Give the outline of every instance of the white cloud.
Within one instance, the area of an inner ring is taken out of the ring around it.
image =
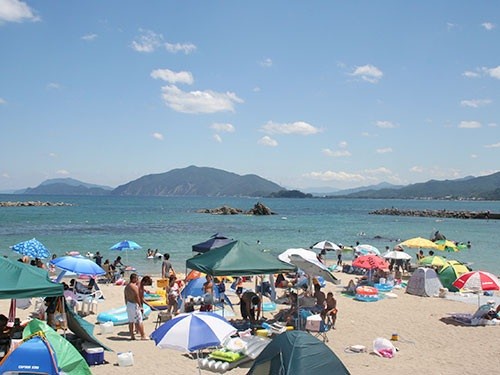
[[[458,128],[468,129],[472,129],[481,128],[482,126],[480,122],[476,121],[461,121],[459,125],[458,124]]]
[[[476,72],[470,71],[465,71],[462,75],[468,78],[476,78],[480,77],[480,74]]]
[[[371,83],[377,83],[383,76],[383,72],[376,67],[372,65],[368,64],[369,65],[360,66],[356,67],[354,71],[350,74],[353,76],[359,77],[364,80]]]
[[[170,85],[162,87],[162,98],[167,106],[178,112],[187,113],[212,113],[228,111],[234,111],[235,103],[241,103],[244,101],[237,97],[236,94],[230,92],[222,93],[215,92],[210,90],[185,92],[174,85]]]
[[[59,83],[51,82],[47,84],[46,88],[50,90],[58,90],[62,88],[62,87]]]
[[[234,126],[232,124],[228,123],[215,123],[210,126],[210,127],[217,132],[222,132],[233,133],[235,130]]]
[[[372,175],[391,175],[392,173],[393,172],[389,169],[384,167],[380,167],[378,168],[372,169],[368,169],[364,171],[366,173]]]
[[[390,121],[380,121],[380,120],[376,122],[376,126],[380,128],[384,128],[387,129],[391,128],[395,128],[398,126]]]
[[[194,80],[192,73],[186,71],[174,72],[168,69],[156,69],[151,72],[151,77],[155,79],[160,79],[168,82],[173,84],[177,83],[181,83],[190,85],[193,84]]]
[[[500,148],[500,142],[496,143],[483,146],[486,148]]]
[[[90,34],[87,34],[81,37],[82,40],[87,41],[94,41],[97,37],[98,35],[94,33]]]
[[[154,51],[162,45],[163,40],[163,36],[154,32],[150,30],[139,29],[140,35],[135,38],[132,42],[131,46],[135,51],[139,52],[150,53]]]
[[[258,87],[255,87],[251,90],[254,92],[260,92],[261,90],[261,88],[257,86]]]
[[[335,151],[328,148],[322,150],[322,153],[327,156],[332,157],[336,157],[334,158],[341,157],[350,157],[352,154],[347,150],[335,150]]]
[[[165,47],[167,51],[172,53],[183,52],[187,55],[195,51],[197,48],[194,44],[190,43],[181,43],[183,44],[177,43],[167,43],[169,42],[165,43]]]
[[[494,68],[483,68],[483,70],[485,73],[487,75],[491,77],[496,79],[500,79],[500,65]]]
[[[163,141],[164,139],[164,138],[163,134],[158,132],[155,132],[152,134],[153,138],[154,138],[158,140]]]
[[[322,181],[330,181],[351,182],[361,182],[367,179],[360,174],[351,173],[340,171],[341,172],[328,171],[323,172],[311,172],[304,175],[304,177]]]
[[[214,134],[213,137],[216,142],[221,143],[222,143],[222,139],[220,135],[218,134]]]
[[[258,140],[258,144],[265,146],[274,147],[278,146],[278,142],[270,137],[268,136],[264,136]]]
[[[382,148],[376,149],[376,153],[383,154],[388,153],[392,153],[393,151],[394,150],[390,147],[385,147],[387,148]]]
[[[0,105],[4,105],[7,104],[6,100],[0,97]]]
[[[346,148],[348,145],[347,141],[342,141],[340,142],[339,143],[339,147],[344,148]]]
[[[424,168],[420,166],[414,166],[409,169],[410,172],[418,173],[422,173],[424,172]]]
[[[496,27],[495,24],[494,24],[490,22],[485,22],[481,24],[482,27],[487,30],[490,31],[494,29]]]
[[[56,174],[61,175],[69,175],[70,173],[70,172],[64,169],[59,169],[61,170],[57,170],[56,173]]]
[[[273,62],[272,59],[268,58],[267,58],[263,60],[259,63],[262,67],[271,67],[273,66]]]
[[[263,125],[261,129],[264,133],[273,134],[293,134],[308,135],[320,133],[319,129],[305,122],[301,121],[290,123],[285,123],[281,124],[270,121],[267,124]]]
[[[40,19],[36,14],[34,10],[28,6],[25,2],[17,0],[0,0],[0,24],[4,22],[12,22],[35,21],[39,21]]]
[[[447,25],[447,30],[451,30],[457,27],[457,25],[451,22],[447,22],[446,27]]]
[[[479,158],[478,157],[478,155],[476,154],[472,154],[469,156],[473,159]]]
[[[50,152],[49,155],[51,157],[57,157],[57,154],[53,152]]]
[[[492,101],[489,99],[473,99],[469,100],[463,100],[460,102],[461,106],[466,107],[478,108],[486,105],[491,104]]]
[[[2,173],[2,177],[8,179],[10,178],[10,175],[7,173]]]
[[[488,125],[486,126],[491,127],[498,127],[498,124],[496,123],[488,123]]]

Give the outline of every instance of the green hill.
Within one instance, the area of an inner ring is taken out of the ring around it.
[[[427,182],[413,184],[397,189],[368,190],[346,195],[343,197],[354,198],[398,199],[471,199],[500,200],[500,172],[489,175],[478,177],[469,177],[464,179],[439,181],[435,180],[431,180]]]
[[[112,191],[113,195],[161,196],[247,196],[252,197],[267,196],[272,193],[283,190],[279,185],[253,174],[243,176],[233,173],[218,169],[205,167],[188,166],[190,167],[179,169],[174,169],[165,173],[147,175],[118,187]]]

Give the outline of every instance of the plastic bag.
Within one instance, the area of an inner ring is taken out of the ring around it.
[[[393,358],[396,353],[396,349],[392,343],[388,340],[384,338],[378,338],[374,340],[373,345],[373,349],[374,353],[375,353],[381,357],[386,358]]]

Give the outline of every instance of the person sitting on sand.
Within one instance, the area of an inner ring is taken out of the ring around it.
[[[147,336],[145,335],[143,321],[143,306],[139,303],[141,302],[141,298],[139,294],[138,280],[138,276],[135,272],[130,275],[130,282],[126,286],[124,290],[124,299],[125,299],[128,322],[129,331],[131,338],[131,340],[135,340],[135,331],[136,329],[141,336],[141,340],[148,340]]]

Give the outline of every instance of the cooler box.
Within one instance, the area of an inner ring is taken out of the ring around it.
[[[104,349],[101,347],[95,346],[95,344],[94,344],[86,342],[82,344],[82,355],[86,361],[90,366],[95,365],[103,364],[104,362]]]
[[[312,315],[307,317],[305,329],[309,331],[317,332],[321,332],[322,326],[323,321],[320,315]]]

